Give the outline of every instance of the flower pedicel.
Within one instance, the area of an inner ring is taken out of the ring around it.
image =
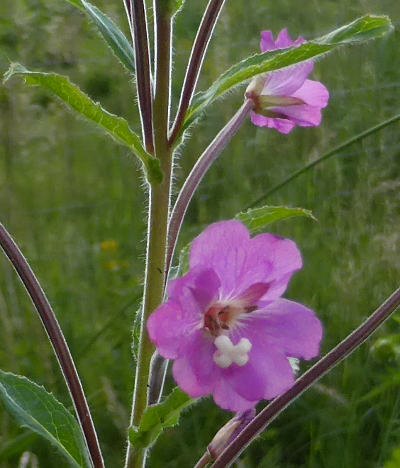
[[[246,227],[238,221],[226,221],[213,224],[194,240],[191,248],[189,272],[181,278],[171,281],[168,287],[168,301],[155,310],[149,318],[147,325],[150,337],[163,357],[174,360],[173,375],[179,386],[193,398],[212,394],[216,403],[224,409],[236,412],[247,410],[263,399],[271,399],[289,389],[294,382],[294,373],[288,358],[310,359],[318,355],[323,327],[313,311],[300,304],[281,298],[293,273],[302,267],[301,256],[294,242],[268,234],[261,234],[251,238]]]

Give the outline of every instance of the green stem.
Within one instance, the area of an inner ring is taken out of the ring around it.
[[[153,121],[153,127],[155,155],[160,161],[164,176],[162,184],[154,184],[150,186],[150,197],[147,246],[146,267],[139,348],[132,408],[131,421],[131,426],[138,426],[147,405],[147,387],[150,375],[150,361],[155,349],[148,336],[146,328],[147,317],[162,303],[164,292],[167,243],[167,231],[170,203],[172,160],[171,151],[168,146],[171,50],[171,19],[165,8],[165,0],[154,0],[156,48],[155,91]],[[145,463],[146,453],[144,449],[135,448],[129,442],[125,468],[141,468]]]

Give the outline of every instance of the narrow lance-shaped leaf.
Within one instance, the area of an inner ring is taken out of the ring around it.
[[[162,174],[158,160],[150,156],[144,148],[138,136],[134,133],[125,119],[110,113],[93,101],[77,86],[70,81],[68,77],[52,73],[36,72],[28,70],[20,64],[16,63],[11,65],[9,69],[4,76],[4,82],[17,75],[24,76],[27,85],[40,86],[52,92],[59,98],[69,107],[85,118],[97,124],[99,128],[119,142],[129,147],[143,163],[147,171],[148,176],[150,181],[160,182],[162,178]]]
[[[294,208],[282,206],[265,206],[247,210],[236,215],[235,218],[245,224],[252,234],[265,229],[270,224],[274,222],[295,217],[307,217],[315,220],[315,219],[311,211],[303,208]]]
[[[194,98],[185,121],[184,129],[196,120],[209,104],[234,88],[246,82],[255,76],[285,68],[309,60],[316,59],[332,51],[339,46],[358,43],[383,36],[393,29],[390,19],[385,16],[378,16],[366,15],[326,35],[295,48],[277,50],[253,55],[234,65],[220,76],[207,91],[198,93]]]
[[[130,441],[134,447],[146,448],[152,445],[163,431],[164,429],[175,426],[179,421],[180,415],[183,409],[196,402],[181,390],[177,386],[168,397],[161,403],[149,406],[146,410],[140,423],[139,427],[131,427],[129,433]]]
[[[86,13],[94,23],[105,41],[119,60],[130,73],[135,73],[135,61],[133,48],[123,33],[113,21],[104,13],[98,8],[85,0],[67,0],[67,1]]]
[[[58,401],[42,387],[24,377],[0,371],[0,398],[8,412],[14,416],[21,425],[28,428],[46,439],[64,455],[72,467],[79,468],[88,468],[92,466],[80,426],[70,412]]]

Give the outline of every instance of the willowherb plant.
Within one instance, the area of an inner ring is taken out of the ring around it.
[[[174,16],[184,13],[184,0],[154,0],[154,59],[150,54],[147,9],[144,0],[124,0],[133,45],[104,13],[86,0],[68,0],[89,16],[118,59],[131,75],[135,72],[142,136],[137,136],[123,117],[111,114],[94,102],[66,77],[47,72],[29,70],[19,64],[12,64],[3,81],[21,75],[28,84],[42,87],[52,92],[69,107],[130,149],[141,161],[148,188],[149,203],[145,279],[140,319],[141,325],[131,419],[128,434],[125,468],[145,466],[147,452],[164,429],[178,423],[180,412],[197,399],[210,394],[221,408],[237,414],[217,433],[196,466],[228,467],[283,409],[364,341],[400,305],[400,290],[396,291],[370,318],[296,381],[296,360],[316,358],[323,334],[321,323],[312,310],[300,304],[282,298],[293,273],[302,267],[301,254],[293,241],[264,233],[250,237],[274,221],[295,216],[313,216],[307,210],[264,206],[239,214],[236,220],[215,223],[205,229],[179,257],[178,265],[172,269],[176,244],[188,205],[206,172],[248,118],[256,125],[289,134],[295,126],[305,127],[321,125],[321,110],[328,105],[329,92],[322,83],[309,79],[316,59],[341,46],[354,44],[383,36],[392,30],[390,20],[383,16],[364,16],[319,38],[307,41],[301,37],[293,42],[285,28],[275,38],[270,30],[261,33],[261,53],[252,55],[228,69],[207,90],[194,94],[208,45],[225,1],[209,0],[193,46],[175,118],[171,119],[172,42]],[[27,379],[0,371],[0,395],[6,407],[20,422],[47,439],[63,453],[71,466],[104,468],[103,456],[83,390],[71,355],[53,311],[26,260],[4,227],[0,226],[1,245],[30,294],[53,346],[73,401],[79,423],[51,394]],[[205,115],[209,106],[231,89],[247,84],[243,104],[200,156],[183,184],[171,210],[171,199],[175,153],[187,136],[186,131]],[[172,373],[178,385],[169,395],[162,396],[168,359],[174,360]],[[274,400],[256,415],[255,406],[260,400]]]

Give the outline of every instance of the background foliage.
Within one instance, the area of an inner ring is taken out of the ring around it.
[[[144,258],[145,202],[138,165],[124,149],[96,132],[90,124],[77,120],[44,91],[28,88],[17,80],[0,89],[0,218],[23,249],[48,294],[70,344],[90,400],[108,466],[121,466],[134,368],[130,348],[131,328],[139,302]],[[305,268],[294,278],[287,296],[317,310],[325,325],[324,351],[330,349],[369,313],[400,283],[400,204],[399,193],[400,159],[399,122],[354,145],[291,183],[266,200],[273,205],[283,204],[311,209],[319,222],[301,217],[274,225],[274,233],[296,239],[303,253]],[[289,137],[246,124],[208,175],[191,206],[180,243],[185,246],[207,223],[232,217],[286,175],[350,137],[400,112],[400,34],[396,31],[388,37],[365,46],[337,51],[316,65],[314,75],[331,90],[331,103],[324,113],[323,125],[316,129],[296,129]],[[245,455],[241,467],[368,468],[384,466],[400,443],[400,380],[398,348],[400,323],[395,317],[366,345],[287,410]],[[6,71],[10,60],[24,63],[27,67],[66,75],[112,112],[128,117],[134,129],[140,130],[132,82],[81,13],[67,2],[50,0],[7,0],[0,2],[0,72]],[[204,89],[225,69],[258,48],[260,30],[288,28],[293,37],[313,38],[368,12],[388,14],[399,26],[400,4],[394,0],[314,0],[300,4],[287,0],[278,2],[229,0],[211,43],[199,89]],[[0,368],[28,376],[56,394],[61,401],[70,406],[57,363],[30,302],[7,261],[0,256]],[[183,415],[181,427],[168,430],[159,440],[151,455],[150,467],[191,466],[201,454],[213,433],[229,416],[206,399]],[[0,408],[0,468],[16,467],[23,449],[37,454],[41,468],[64,463],[46,443],[26,435]],[[229,119],[241,102],[241,91],[212,106],[208,118],[192,131],[192,139],[182,148],[177,177],[178,185],[217,130]],[[188,0],[176,23],[174,98],[178,96],[186,62],[205,1]],[[122,2],[97,1],[98,5],[127,31]]]

